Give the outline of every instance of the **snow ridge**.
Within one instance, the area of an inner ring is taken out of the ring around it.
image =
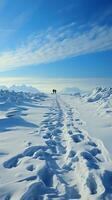
[[[106,100],[111,97],[112,97],[112,88],[108,88],[98,87],[94,89],[91,94],[87,97],[87,101],[90,102],[95,102],[101,100]]]
[[[110,88],[98,87],[94,89],[91,93],[92,94],[86,95],[84,97],[85,101],[89,102],[90,103],[97,103],[98,105],[98,112],[100,115],[104,115],[105,113],[111,115],[112,115],[112,88]]]

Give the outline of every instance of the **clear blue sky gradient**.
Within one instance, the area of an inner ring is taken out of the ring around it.
[[[50,28],[54,30],[53,37],[55,37],[55,31],[62,27],[68,26],[67,29],[69,33],[69,40],[76,33],[75,39],[80,36],[85,44],[85,41],[83,40],[82,35],[90,32],[92,26],[94,29],[94,35],[90,36],[90,34],[89,35],[91,42],[95,39],[94,50],[90,54],[88,50],[83,50],[83,53],[79,52],[79,54],[68,55],[71,48],[68,44],[67,51],[69,51],[64,54],[62,51],[64,50],[62,47],[61,51],[64,55],[63,57],[58,56],[56,59],[51,58],[43,63],[37,62],[36,61],[31,64],[27,63],[21,64],[21,63],[15,68],[8,68],[8,64],[6,64],[5,69],[0,71],[0,76],[4,77],[13,76],[29,76],[50,78],[57,77],[70,78],[77,77],[81,78],[88,77],[112,77],[112,46],[107,47],[108,43],[111,45],[112,38],[108,33],[111,33],[112,27],[112,0],[9,0],[1,0],[0,7],[0,55],[3,60],[2,55],[8,52],[16,51],[24,46],[25,42],[30,40],[37,33],[42,32],[46,34],[46,31],[50,29]],[[107,29],[107,35],[108,40],[106,45],[101,50],[97,51],[97,36],[100,27],[105,27],[101,33],[100,32],[102,39]],[[67,40],[66,30],[62,30],[63,36],[63,41]],[[70,32],[69,27],[70,23],[74,25],[70,27]],[[42,55],[46,56],[45,52],[42,52]],[[80,38],[76,44],[80,43]],[[0,62],[0,68],[2,68],[2,64]],[[25,53],[26,56],[30,55]],[[39,36],[39,40],[42,38]],[[88,46],[91,44],[86,44]],[[60,51],[58,45],[58,50]]]

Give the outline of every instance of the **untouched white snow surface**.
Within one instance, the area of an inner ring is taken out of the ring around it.
[[[0,99],[0,200],[69,200],[73,199],[88,200],[112,200],[112,162],[110,158],[110,155],[104,146],[102,140],[96,139],[98,133],[94,133],[95,138],[91,136],[88,131],[91,127],[88,129],[85,119],[83,119],[84,113],[83,104],[88,106],[88,102],[83,102],[81,98],[77,98],[72,96],[51,95],[47,96],[43,95],[30,95],[26,93],[2,92]],[[94,123],[92,117],[90,123]],[[88,115],[87,110],[86,111],[86,115]],[[91,110],[91,117],[93,114]],[[82,105],[81,109],[79,105]],[[80,113],[82,108],[82,114]]]

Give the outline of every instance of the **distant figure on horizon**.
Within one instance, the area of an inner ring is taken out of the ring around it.
[[[54,89],[52,90],[53,94],[56,94],[57,90],[56,92],[56,89]]]

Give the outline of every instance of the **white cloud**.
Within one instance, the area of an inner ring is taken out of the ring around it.
[[[50,28],[45,31],[35,34],[28,37],[26,42],[16,49],[7,51],[0,54],[0,71],[5,71],[15,69],[19,67],[25,66],[32,65],[36,64],[37,65],[45,63],[49,63],[71,57],[75,57],[81,55],[97,52],[103,51],[112,50],[112,27],[105,26],[101,27],[96,25],[94,25],[87,31],[74,31],[75,27],[75,23],[73,23],[66,26],[60,27],[56,29]]]

